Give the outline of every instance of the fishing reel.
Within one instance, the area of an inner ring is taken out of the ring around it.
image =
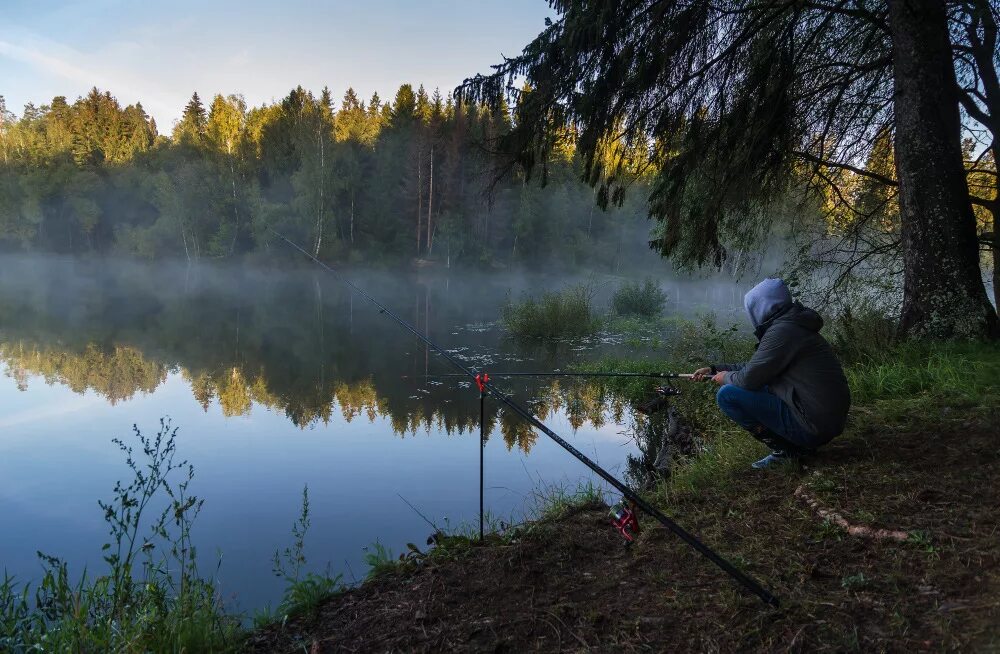
[[[645,415],[651,415],[667,407],[668,406],[670,397],[680,395],[680,390],[670,385],[654,389],[655,396],[649,400],[637,406],[636,410]]]
[[[634,542],[635,536],[639,533],[640,529],[637,517],[635,504],[624,499],[610,508],[611,523],[622,536],[625,540],[625,544],[628,545]]]

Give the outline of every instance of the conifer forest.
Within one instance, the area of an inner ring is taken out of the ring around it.
[[[216,95],[206,102],[195,92],[172,129],[156,125],[139,104],[122,107],[111,92],[95,89],[75,101],[59,96],[40,106],[28,105],[18,118],[0,104],[0,248],[78,254],[116,254],[148,259],[183,258],[190,260],[228,257],[259,251],[273,238],[269,226],[308,246],[313,253],[340,261],[389,263],[433,256],[444,265],[496,263],[591,265],[612,269],[621,266],[623,239],[631,245],[648,230],[640,199],[606,213],[594,206],[593,192],[581,182],[571,140],[551,160],[551,184],[544,190],[515,176],[500,176],[492,164],[489,142],[510,128],[510,112],[464,103],[404,83],[390,100],[360,98],[350,88],[338,102],[326,87],[317,95],[298,86],[276,103],[252,108],[238,95]]]

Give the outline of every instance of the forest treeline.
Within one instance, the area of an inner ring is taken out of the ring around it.
[[[272,239],[271,226],[323,257],[355,261],[432,258],[443,262],[530,262],[554,256],[565,263],[617,267],[622,263],[622,241],[642,245],[646,214],[641,193],[624,205],[605,212],[595,208],[593,191],[579,181],[579,163],[569,142],[550,158],[547,188],[526,184],[515,174],[494,186],[494,165],[485,145],[511,128],[510,111],[467,104],[404,83],[388,103],[376,94],[365,102],[350,88],[338,104],[326,87],[318,96],[298,86],[279,102],[251,108],[239,95],[217,95],[206,105],[195,92],[167,137],[139,103],[123,107],[110,92],[96,89],[72,103],[62,96],[43,106],[27,105],[19,118],[0,103],[0,249],[76,253],[115,253],[149,258],[182,257],[190,259],[231,256],[263,249]]]

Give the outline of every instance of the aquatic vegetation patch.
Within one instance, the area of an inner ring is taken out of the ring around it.
[[[637,281],[629,281],[622,284],[612,295],[610,308],[613,315],[620,316],[638,316],[648,318],[656,317],[660,315],[667,300],[667,296],[653,278],[647,278],[641,282]]]
[[[544,292],[537,298],[528,295],[518,302],[508,301],[502,309],[501,322],[509,332],[520,337],[537,338],[577,338],[592,335],[600,328],[601,320],[595,313],[593,305],[593,289],[583,285],[575,285],[556,292]]]

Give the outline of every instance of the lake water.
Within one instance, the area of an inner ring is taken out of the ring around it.
[[[478,514],[478,393],[467,380],[432,375],[455,373],[435,354],[331,276],[311,267],[292,271],[216,265],[150,265],[0,256],[0,493],[0,567],[24,582],[39,578],[37,550],[66,559],[72,571],[102,572],[101,544],[107,541],[107,528],[98,504],[128,472],[112,437],[131,441],[132,424],[152,435],[166,416],[177,429],[178,454],[196,467],[191,490],[206,501],[193,531],[203,573],[215,573],[232,607],[249,610],[278,602],[283,583],[270,573],[274,550],[289,546],[304,484],[309,486],[312,522],[305,547],[311,570],[342,573],[347,581],[364,576],[363,548],[377,540],[399,554],[410,541],[422,546],[431,529],[402,498],[441,526],[476,522]],[[349,276],[471,367],[495,371],[551,370],[605,355],[649,356],[649,351],[609,334],[579,342],[540,347],[508,339],[495,323],[506,296],[564,286],[568,279],[544,276],[447,272],[393,273],[354,270]],[[571,490],[594,476],[575,459],[488,401],[490,435],[485,448],[486,508],[495,515],[516,519],[529,515],[538,489],[562,485]],[[498,383],[583,452],[620,477],[631,442],[632,413],[582,382],[543,383],[522,379]],[[671,311],[738,308],[741,295],[736,285],[664,279]],[[604,307],[614,280],[590,278]]]

